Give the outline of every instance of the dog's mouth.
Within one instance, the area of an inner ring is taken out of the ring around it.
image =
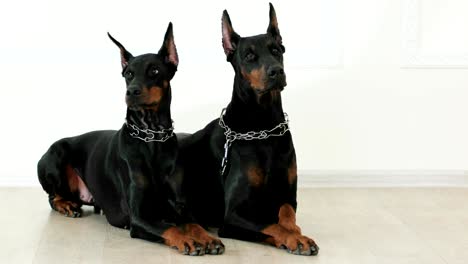
[[[271,93],[278,93],[284,90],[284,88],[287,84],[286,82],[286,78],[282,77],[284,78],[279,78],[273,81],[267,82],[264,89],[261,89],[257,90],[258,95],[263,95]]]
[[[131,109],[132,110],[151,109],[157,109],[159,106],[160,102],[154,101],[147,102],[143,100],[127,98],[126,103],[127,103],[127,107]]]
[[[271,83],[263,89],[256,90],[256,93],[260,96],[273,93],[279,93],[284,90],[285,85],[286,87],[286,82],[283,78],[283,80],[279,80],[272,83]]]
[[[254,89],[257,98],[256,99],[259,104],[265,104],[269,105],[270,103],[277,102],[281,97],[281,93],[286,85],[286,82],[284,77],[283,79],[277,80],[268,84],[264,89]]]
[[[141,104],[129,106],[130,109],[133,110],[157,110],[159,106],[159,103],[152,103],[148,104]]]
[[[259,95],[263,95],[274,92],[277,93],[275,92],[280,92],[284,90],[284,86],[274,86],[276,87],[272,87],[265,89],[261,90],[257,90],[257,94]]]

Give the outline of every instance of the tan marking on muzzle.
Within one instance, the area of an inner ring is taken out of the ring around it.
[[[258,90],[262,90],[265,89],[265,75],[266,75],[264,66],[260,67],[262,68],[251,70],[253,71],[247,72],[246,72],[242,69],[241,74],[242,72],[243,77],[249,82],[251,87]]]
[[[164,94],[163,90],[161,87],[157,86],[150,86],[152,87],[148,87],[144,88],[143,96],[145,98],[143,103],[147,105],[151,105],[153,106],[151,106],[146,108],[151,109],[157,111],[160,103]],[[156,104],[154,105],[151,104]]]

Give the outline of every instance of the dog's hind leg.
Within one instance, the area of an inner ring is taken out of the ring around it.
[[[77,181],[76,177],[80,178],[68,163],[67,154],[68,150],[66,140],[60,140],[52,145],[49,149],[43,156],[38,163],[38,178],[44,190],[48,193],[49,197],[48,197],[51,208],[68,217],[81,217],[81,202],[75,193],[71,190],[73,186],[72,185]]]

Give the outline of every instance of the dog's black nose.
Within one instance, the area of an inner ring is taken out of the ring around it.
[[[268,76],[272,79],[276,79],[277,77],[285,75],[284,74],[284,69],[282,67],[278,66],[274,67],[270,67],[267,72]]]
[[[141,95],[142,92],[141,89],[137,88],[130,88],[128,89],[126,94],[129,96],[136,96]]]

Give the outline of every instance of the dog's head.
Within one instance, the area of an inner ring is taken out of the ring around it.
[[[120,50],[121,64],[123,69],[122,74],[126,82],[126,101],[127,107],[133,110],[152,110],[157,111],[159,107],[165,100],[170,102],[170,81],[177,70],[178,62],[178,57],[173,34],[172,23],[169,23],[162,46],[157,54],[148,54],[140,55],[135,57],[125,49],[123,45],[116,40],[108,33],[109,38],[118,46]]]
[[[233,29],[228,12],[224,10],[222,18],[222,40],[224,51],[227,57],[227,61],[231,62],[236,74],[237,81],[241,82],[239,89],[248,89],[243,91],[237,91],[245,96],[255,96],[258,103],[274,100],[280,98],[280,93],[286,85],[286,78],[283,65],[283,54],[285,50],[279,30],[275,11],[273,6],[270,2],[270,10],[269,15],[270,19],[267,33],[249,37],[240,37]]]

